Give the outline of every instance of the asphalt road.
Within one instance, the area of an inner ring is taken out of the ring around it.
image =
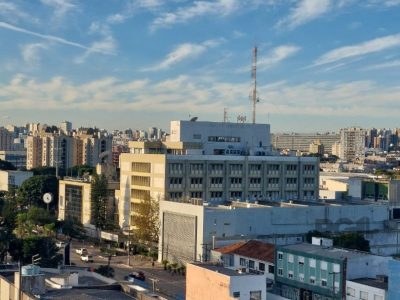
[[[168,272],[163,270],[163,266],[156,262],[154,266],[152,266],[150,261],[143,259],[139,256],[131,256],[130,261],[132,266],[128,266],[128,257],[126,256],[116,256],[111,258],[110,265],[114,270],[114,279],[118,281],[124,281],[125,276],[134,271],[140,271],[144,272],[149,289],[152,290],[154,280],[155,290],[156,292],[169,299],[180,299],[185,293],[185,276],[175,274],[171,274]],[[101,265],[108,265],[108,257],[103,257],[98,247],[85,243],[85,244],[74,241],[73,240],[71,250],[71,262],[78,266],[83,266],[90,267],[94,269]],[[87,247],[89,254],[93,255],[94,263],[81,262],[80,255],[75,252],[76,248]]]

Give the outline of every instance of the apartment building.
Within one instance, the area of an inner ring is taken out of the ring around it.
[[[104,162],[111,162],[112,157],[111,152],[112,142],[111,138],[99,133],[92,129],[82,129],[74,135],[67,135],[56,133],[43,131],[27,137],[27,159],[26,168],[30,169],[43,166],[58,167],[66,169],[76,165],[87,165],[94,166],[99,163]]]
[[[4,127],[0,127],[0,150],[12,150],[13,140],[13,133],[9,131],[5,128]]]
[[[363,156],[363,154],[365,147],[366,134],[366,130],[356,127],[346,128],[340,130],[340,153],[339,157],[343,160],[350,161],[354,160],[359,157]]]
[[[2,151],[0,151],[0,160],[7,161],[13,164],[17,169],[21,169],[26,168],[27,164],[27,155],[26,151],[6,150]]]
[[[310,150],[310,146],[314,141],[319,140],[324,149],[325,153],[331,153],[333,144],[334,144],[340,140],[340,135],[335,133],[328,133],[324,134],[314,133],[289,133],[279,134],[277,133],[272,135],[272,145],[274,149],[281,150],[288,149],[296,151],[308,152]]]
[[[321,246],[320,244],[294,244],[296,245],[278,246],[276,250],[275,260],[276,272],[275,276],[276,290],[280,295],[289,299],[303,299],[340,300],[346,298],[346,280],[352,280],[360,278],[374,278],[378,275],[383,274],[388,274],[389,263],[393,260],[391,257],[386,257],[374,255],[360,251],[335,248],[330,245]],[[358,299],[370,299],[368,298],[355,298]],[[378,292],[377,297],[382,296]]]

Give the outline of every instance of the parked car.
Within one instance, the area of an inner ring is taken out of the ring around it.
[[[145,276],[143,272],[141,271],[136,271],[138,272],[133,272],[129,274],[125,277],[126,280],[130,282],[135,282],[133,281],[137,280],[145,281]]]
[[[58,241],[54,244],[59,248],[63,248],[65,246],[65,242],[61,241]]]
[[[88,262],[94,262],[93,257],[92,255],[88,254],[85,254],[81,255],[81,261]]]
[[[76,248],[76,253],[80,255],[87,254],[88,252],[86,248],[78,248],[77,250]]]

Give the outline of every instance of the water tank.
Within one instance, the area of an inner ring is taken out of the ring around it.
[[[21,271],[22,276],[34,276],[40,274],[40,267],[35,265],[29,265],[25,266],[22,266]]]

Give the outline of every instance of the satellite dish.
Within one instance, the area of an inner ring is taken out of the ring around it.
[[[189,120],[192,122],[194,122],[198,120],[198,117],[194,117]]]
[[[43,199],[44,203],[48,204],[52,202],[53,198],[53,195],[50,193],[46,193],[43,195]]]

